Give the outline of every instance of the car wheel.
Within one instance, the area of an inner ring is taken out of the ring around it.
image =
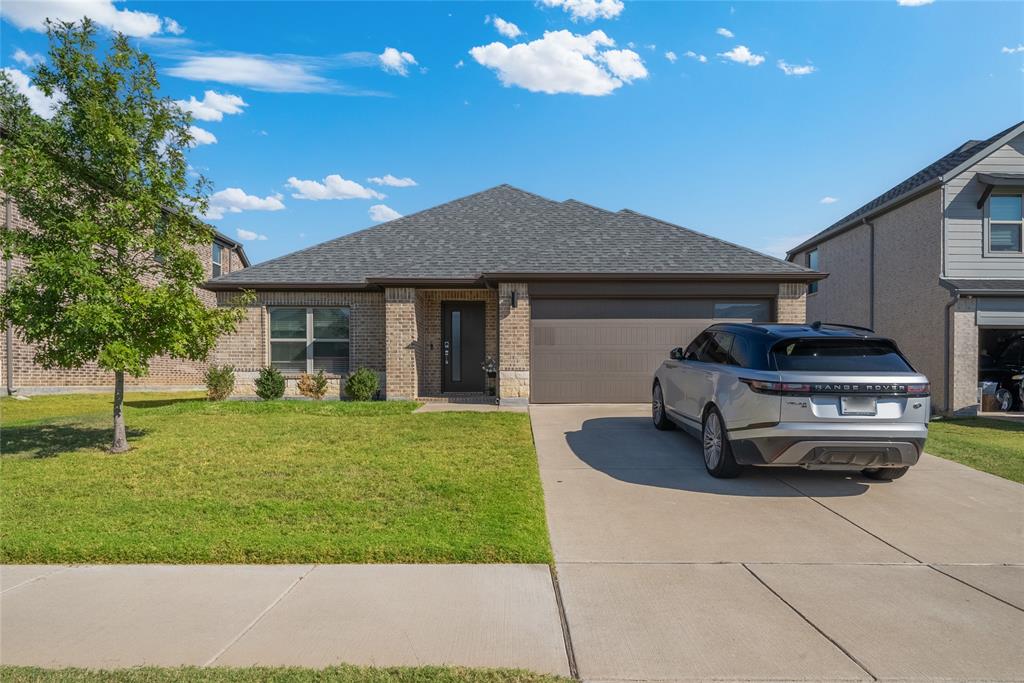
[[[652,417],[654,425],[658,430],[671,430],[676,427],[667,416],[665,409],[663,394],[660,383],[656,382],[652,391]]]
[[[1005,412],[1010,410],[1014,402],[1014,398],[1011,392],[1004,388],[999,388],[995,394],[999,410]]]
[[[702,431],[702,441],[703,453],[706,469],[715,478],[732,478],[738,476],[740,472],[740,467],[736,462],[729,442],[725,432],[724,423],[718,410],[713,408],[705,414]]]
[[[907,467],[897,467],[895,468],[869,468],[862,471],[865,476],[872,479],[883,481],[889,481],[897,479],[905,475],[909,468]]]

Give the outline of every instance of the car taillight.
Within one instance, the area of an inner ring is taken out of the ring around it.
[[[917,396],[922,396],[929,393],[930,386],[927,382],[922,384],[907,384],[907,391],[908,395]]]
[[[744,378],[740,380],[746,384],[754,391],[758,393],[771,394],[807,394],[811,393],[811,385],[802,383],[773,382]]]

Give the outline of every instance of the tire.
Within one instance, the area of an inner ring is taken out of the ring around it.
[[[862,473],[869,478],[881,481],[891,481],[899,478],[905,475],[909,468],[907,467],[898,467],[896,468],[870,468],[862,470]]]
[[[740,474],[741,468],[736,462],[728,439],[725,433],[724,422],[719,411],[714,407],[706,412],[702,427],[702,436],[701,441],[706,469],[711,476],[718,478],[735,478]]]
[[[659,382],[655,382],[652,392],[652,417],[653,423],[656,429],[664,431],[675,429],[675,424],[668,418],[665,410],[663,393]]]

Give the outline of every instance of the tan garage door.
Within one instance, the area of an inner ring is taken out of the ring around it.
[[[652,375],[673,347],[684,347],[710,324],[722,320],[713,318],[716,311],[721,313],[723,304],[733,306],[731,315],[748,303],[758,312],[757,318],[766,317],[770,306],[767,301],[727,302],[700,299],[672,300],[534,299],[531,303],[531,403],[588,403],[649,402]]]

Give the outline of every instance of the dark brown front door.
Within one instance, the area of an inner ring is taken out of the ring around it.
[[[442,387],[444,392],[482,392],[485,387],[485,375],[482,365],[485,359],[484,330],[485,315],[483,302],[442,302],[443,326],[442,353]]]

